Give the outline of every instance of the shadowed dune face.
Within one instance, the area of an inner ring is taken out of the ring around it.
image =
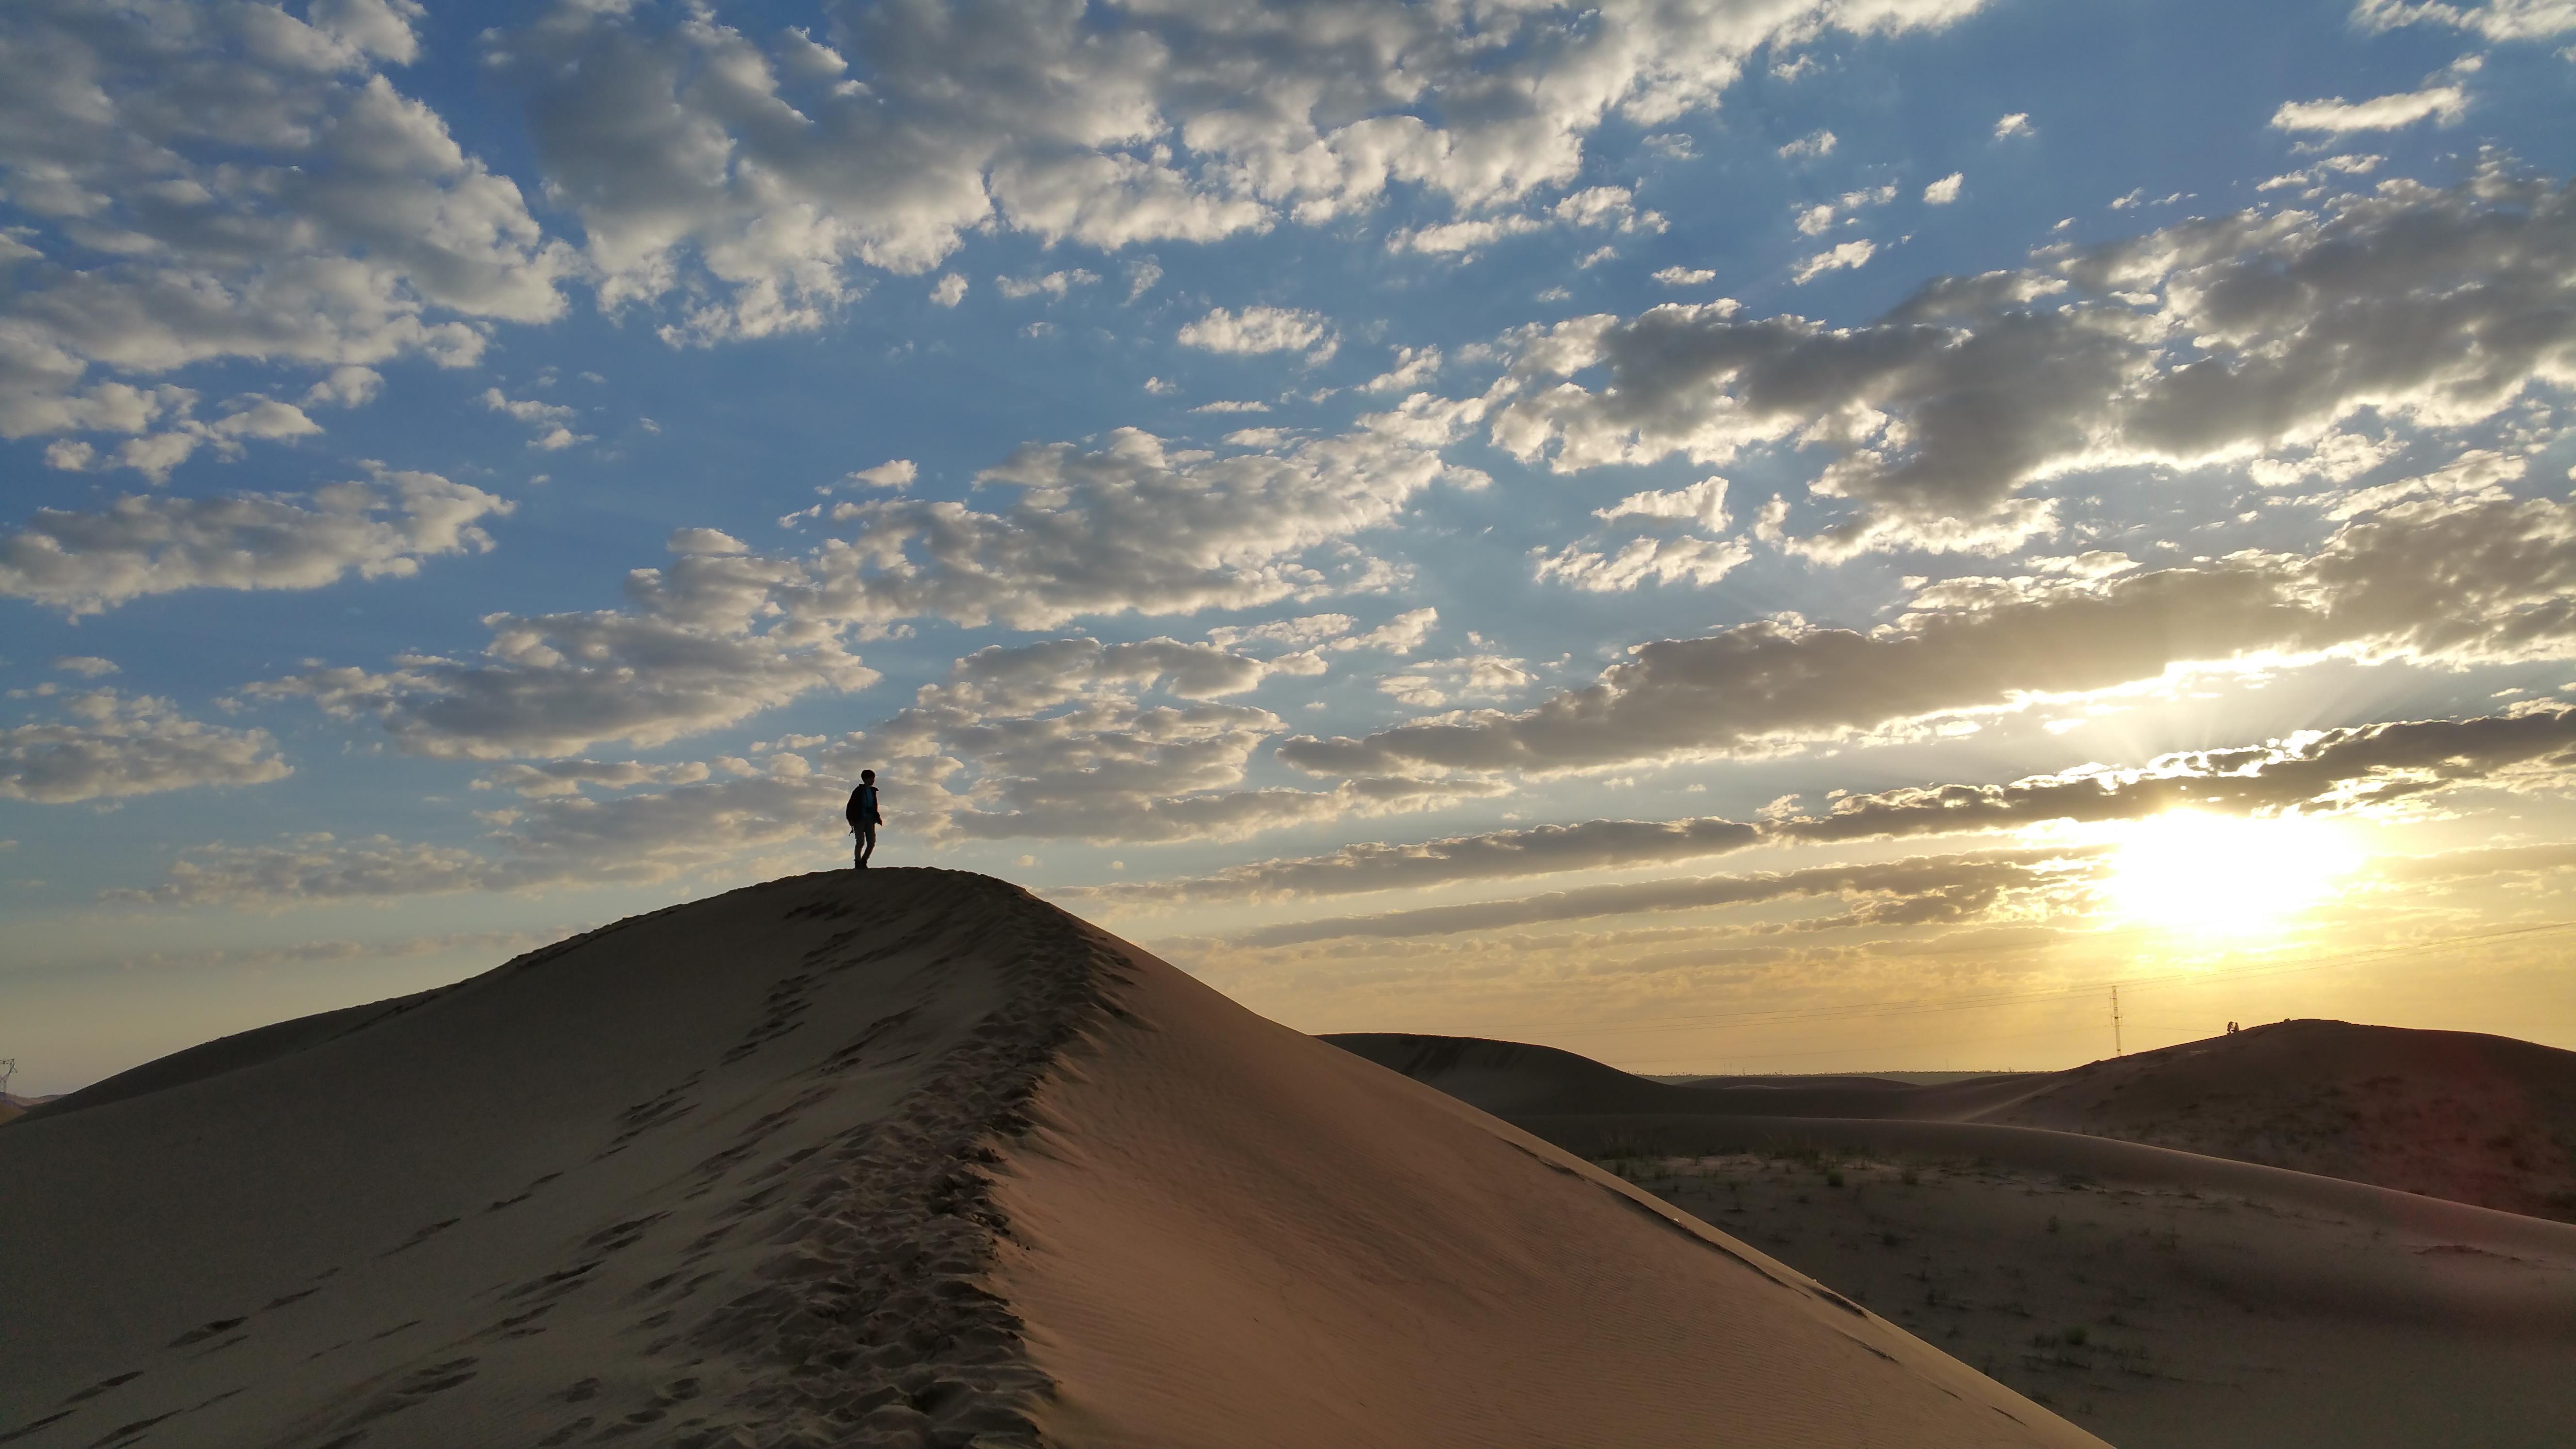
[[[2084,1132],[2359,1181],[2519,1213],[2576,1221],[2576,1053],[2496,1036],[2297,1019],[2080,1068],[1981,1120]]]
[[[2528,1215],[2576,1221],[2576,1053],[2494,1036],[2300,1019],[2053,1073],[2004,1074],[1926,1086],[1844,1077],[1818,1080],[1705,1078],[1683,1086],[1649,1081],[1559,1049],[1481,1039],[1389,1034],[1339,1035],[1324,1039],[1507,1119],[1647,1114],[1995,1123],[2076,1132],[2334,1177]]]
[[[1799,1274],[1570,1156],[1417,1084],[1253,1016],[1146,955],[1002,883],[949,871],[877,870],[790,879],[620,923],[438,992],[239,1036],[163,1061],[0,1131],[1,1437],[19,1446],[237,1445],[298,1449],[634,1441],[659,1445],[2094,1444],[2093,1438]]]

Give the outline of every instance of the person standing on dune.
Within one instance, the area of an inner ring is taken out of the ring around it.
[[[877,842],[877,827],[883,822],[878,803],[879,794],[875,783],[875,771],[862,770],[859,784],[853,791],[845,808],[845,816],[855,836],[855,868],[866,869]]]

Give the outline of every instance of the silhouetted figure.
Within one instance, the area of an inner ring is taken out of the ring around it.
[[[877,828],[882,822],[874,770],[862,770],[860,783],[853,791],[845,808],[845,816],[855,836],[855,868],[866,868],[877,842]]]

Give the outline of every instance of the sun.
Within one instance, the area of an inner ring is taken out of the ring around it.
[[[2341,879],[2359,863],[2359,851],[2333,822],[2306,817],[2236,818],[2180,810],[2140,822],[2129,829],[2115,854],[2108,890],[2122,916],[2143,925],[2214,934],[2252,934],[2274,929],[2286,918],[2339,893]]]

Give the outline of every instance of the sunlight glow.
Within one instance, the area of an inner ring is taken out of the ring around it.
[[[2340,880],[2358,865],[2362,855],[2337,823],[2309,817],[2247,819],[2181,811],[2142,822],[2128,832],[2117,853],[2107,889],[2120,914],[2140,924],[2215,934],[2251,934],[2273,929],[2286,918],[2340,893]]]

